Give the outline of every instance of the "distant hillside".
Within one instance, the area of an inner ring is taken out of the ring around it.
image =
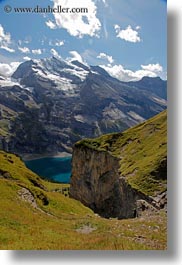
[[[133,82],[128,82],[129,85],[134,86],[142,90],[144,90],[152,93],[157,95],[159,97],[167,100],[167,91],[166,87],[167,85],[167,81],[161,80],[161,78],[159,77],[153,78],[147,77],[143,77],[141,80]]]
[[[72,167],[72,174],[70,191],[71,195],[103,216],[109,217],[112,216],[123,218],[134,217],[136,214],[138,200],[143,200],[159,209],[165,207],[166,203],[167,175],[167,113],[165,111],[137,126],[129,129],[124,132],[105,135],[95,139],[85,139],[75,144],[73,155]]]

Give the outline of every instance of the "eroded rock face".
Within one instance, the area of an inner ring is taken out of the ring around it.
[[[120,176],[119,171],[119,160],[111,155],[107,152],[94,151],[88,148],[84,147],[74,147],[72,163],[72,173],[70,191],[70,196],[80,201],[85,205],[91,208],[95,212],[102,216],[107,218],[111,217],[126,218],[131,218],[136,217],[137,213],[137,208],[136,201],[139,199],[143,199],[144,195],[140,194],[129,185],[125,180],[125,178]]]

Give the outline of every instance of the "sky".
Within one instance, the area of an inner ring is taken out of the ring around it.
[[[165,0],[81,0],[77,1],[71,0],[0,0],[0,75],[8,77],[15,71],[19,64],[27,60],[33,59],[48,58],[52,56],[64,59],[75,59],[89,65],[99,65],[109,72],[113,76],[123,81],[135,81],[140,79],[144,76],[159,76],[163,79],[167,79],[167,4]],[[38,7],[40,11],[41,8],[54,7],[69,8],[69,12],[72,8],[84,8],[89,12],[75,13],[16,13],[14,8],[32,8],[33,10]]]

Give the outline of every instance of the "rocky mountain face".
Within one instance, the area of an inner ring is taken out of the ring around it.
[[[85,137],[95,137],[105,133],[122,131],[143,121],[153,116],[166,108],[166,82],[158,78],[145,78],[138,82],[125,83],[113,78],[103,69],[98,66],[88,66],[77,61],[69,62],[53,57],[48,59],[32,60],[22,63],[15,72],[10,79],[0,78],[0,148],[4,150],[21,154],[49,153],[50,154],[64,151],[71,152],[73,143]]]
[[[101,216],[109,218],[109,217],[130,218],[134,217],[136,207],[135,204],[137,198],[140,198],[136,192],[126,183],[124,179],[120,177],[119,172],[119,161],[108,153],[104,152],[99,152],[91,150],[88,148],[79,148],[75,147],[73,153],[72,172],[72,176],[70,192],[70,196],[80,201],[85,205],[89,207]]]
[[[72,166],[72,173],[70,189],[70,195],[92,209],[101,216],[106,217],[131,218],[140,215],[143,210],[147,209],[153,211],[166,207],[167,203],[167,197],[166,193],[167,185],[167,159],[166,136],[167,132],[166,125],[166,110],[148,121],[126,131],[122,133],[118,133],[105,135],[95,139],[85,139],[75,144],[73,151]]]

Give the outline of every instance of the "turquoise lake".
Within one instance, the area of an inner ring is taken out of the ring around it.
[[[65,183],[70,183],[71,171],[71,157],[65,157],[61,158],[57,157],[45,157],[47,158],[43,158],[25,161],[24,162],[28,168],[43,178],[54,182]]]

